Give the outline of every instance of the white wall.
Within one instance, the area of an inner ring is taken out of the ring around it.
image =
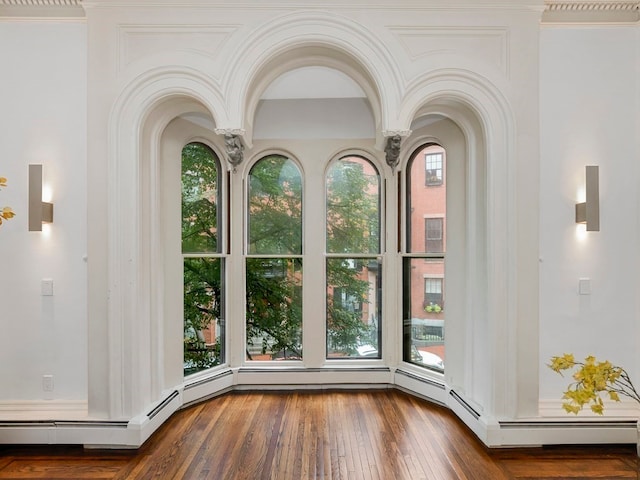
[[[638,274],[640,264],[639,191],[640,184],[638,78],[638,27],[618,26],[614,27],[544,28],[541,35],[541,111],[540,314],[540,360],[543,365],[553,355],[571,352],[582,358],[589,354],[623,366],[640,382],[638,350],[639,328],[638,314],[640,278]],[[579,232],[573,218],[578,189],[584,185],[584,165],[600,165],[600,232]],[[540,388],[541,399],[559,401],[568,381],[541,365]],[[578,295],[578,279],[583,277],[591,279],[592,295]]]
[[[86,27],[82,22],[36,22],[0,20],[0,139],[0,176],[8,177],[8,187],[0,192],[0,206],[11,205],[17,216],[0,227],[0,407],[19,399],[23,404],[44,399],[70,401],[81,404],[87,399],[86,282],[86,168]],[[54,205],[54,221],[48,233],[28,232],[28,166],[31,162],[44,164],[44,184],[50,186]],[[43,278],[54,279],[54,297],[40,296],[40,283]],[[43,393],[42,375],[54,374],[54,392]]]
[[[196,12],[182,12],[185,28],[216,37],[221,31],[231,38],[223,49],[205,40],[196,56],[176,39],[192,38],[170,28],[176,12],[161,9],[150,19],[146,10],[131,17],[116,10],[90,10],[91,40],[83,22],[0,21],[0,54],[0,176],[9,177],[9,187],[0,192],[0,206],[11,205],[18,216],[0,228],[0,405],[14,401],[25,404],[46,398],[83,402],[91,390],[93,409],[115,417],[141,412],[160,394],[148,385],[149,363],[160,365],[162,356],[146,340],[150,332],[158,338],[154,315],[137,293],[145,293],[146,284],[113,300],[115,287],[122,289],[153,276],[151,268],[135,266],[138,228],[135,215],[112,215],[129,208],[128,198],[138,199],[136,178],[119,173],[136,156],[138,113],[147,111],[149,98],[186,91],[206,100],[220,128],[242,127],[241,88],[228,73],[228,61],[239,50],[264,60],[274,57],[279,38],[271,38],[275,27],[312,43],[319,34],[334,34],[334,17],[325,12],[296,12],[301,27],[275,10],[210,12],[212,22],[235,27],[209,29]],[[473,345],[493,363],[474,378],[477,395],[488,411],[506,416],[527,413],[539,396],[529,385],[536,385],[540,366],[540,399],[557,404],[566,381],[543,366],[550,356],[572,351],[580,357],[590,353],[626,366],[639,381],[640,307],[639,144],[639,27],[543,27],[540,44],[540,208],[538,212],[536,61],[538,25],[529,15],[484,17],[459,11],[423,12],[424,28],[400,10],[367,15],[366,29],[357,12],[340,11],[353,17],[345,33],[364,45],[374,31],[386,48],[377,50],[380,83],[386,118],[378,127],[405,128],[419,103],[459,88],[472,100],[485,93],[476,77],[485,79],[513,111],[487,103],[492,120],[509,110],[517,128],[511,157],[502,143],[512,125],[487,124],[492,135],[500,138],[487,154],[491,162],[514,158],[513,162],[498,162],[491,172],[509,170],[509,175],[501,176],[488,219],[500,226],[495,235],[506,254],[489,261],[496,277],[490,328]],[[44,163],[46,182],[51,184],[56,218],[49,235],[27,232],[27,164]],[[577,236],[573,209],[587,163],[600,165],[601,231]],[[538,214],[540,230],[540,332],[538,337],[535,258]],[[434,71],[453,66],[470,77],[456,76],[455,85],[431,79]],[[87,42],[91,44],[91,127],[87,133]],[[174,63],[192,68],[203,75],[170,76],[174,71],[149,74]],[[247,73],[259,77],[253,57],[233,64],[237,78]],[[579,297],[576,286],[580,277],[590,277],[593,294]],[[460,35],[459,54],[443,55],[438,49]],[[42,278],[54,279],[54,297],[40,296]],[[47,373],[55,376],[54,394],[43,393],[42,378]],[[133,312],[147,314],[146,324],[126,321]],[[317,14],[323,20],[310,33],[306,22]],[[94,201],[91,224],[86,219],[86,200]],[[91,154],[88,176],[92,197],[87,197],[87,148]],[[264,42],[249,42],[245,33],[251,31]],[[97,254],[84,263],[88,243]],[[491,54],[482,59],[477,54],[483,44]],[[540,340],[540,361],[530,352]],[[392,82],[398,70],[406,84]],[[87,266],[94,270],[87,290]],[[167,53],[159,39],[176,48]],[[113,116],[115,102],[124,113]],[[234,33],[243,20],[245,32]],[[154,26],[168,24],[166,33]],[[274,135],[257,128],[255,134]],[[88,332],[88,303],[92,322]],[[87,356],[88,337],[93,356]],[[237,188],[235,204],[242,204]]]
[[[320,10],[292,1],[289,7],[253,0],[239,6],[230,0],[215,3],[215,7],[165,8],[160,3],[128,8],[108,0],[86,3],[89,60],[88,65],[88,223],[89,401],[92,414],[123,420],[147,410],[150,402],[162,401],[162,391],[180,388],[179,379],[165,383],[162,342],[164,321],[160,302],[164,274],[157,266],[163,251],[157,201],[157,140],[166,122],[183,113],[210,112],[217,133],[240,132],[246,144],[245,157],[252,157],[257,100],[279,74],[298,67],[322,66],[343,71],[367,94],[375,122],[376,145],[382,153],[385,137],[396,132],[408,138],[410,124],[424,115],[449,115],[469,139],[468,151],[474,168],[472,198],[481,200],[470,226],[480,240],[469,239],[470,270],[485,282],[488,294],[468,301],[464,347],[447,360],[449,366],[459,364],[455,385],[490,416],[502,418],[537,411],[538,400],[537,377],[538,224],[530,221],[526,214],[538,211],[538,59],[539,11],[523,0],[502,8],[489,0],[469,2],[474,8],[443,8],[446,2],[393,2],[367,10],[366,16],[355,4]],[[242,238],[241,187],[232,190],[232,240],[240,243]],[[401,311],[398,293],[388,289],[389,318]],[[228,282],[233,285],[243,285],[242,268],[230,268]],[[242,249],[232,249],[230,264],[242,266]],[[242,312],[228,314],[228,325],[242,325]],[[393,272],[401,257],[395,255],[385,271]],[[389,226],[398,209],[389,204]],[[231,368],[243,368],[240,356]],[[398,184],[385,168],[390,185]],[[326,382],[319,372],[316,383]],[[471,315],[473,306],[481,312]]]

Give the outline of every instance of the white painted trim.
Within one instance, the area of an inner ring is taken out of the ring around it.
[[[628,24],[640,21],[640,2],[636,0],[545,0],[545,8],[542,20],[543,24],[552,24],[556,23],[565,25],[578,24],[586,25],[609,24]]]
[[[0,422],[4,420],[47,419],[55,418],[58,419],[78,419],[87,418],[88,412],[88,404],[86,400],[63,400],[19,401],[4,400],[0,402]]]
[[[604,415],[593,414],[587,406],[586,408],[576,416],[568,414],[562,407],[562,400],[550,399],[542,399],[539,403],[539,415],[544,419],[570,419],[576,421],[595,420],[607,420],[612,419],[616,420],[623,419],[636,419],[640,418],[640,405],[631,400],[622,400],[619,402],[606,401]]]
[[[578,418],[568,417],[516,419],[499,421],[484,414],[481,408],[465,397],[463,393],[451,389],[437,376],[411,368],[402,368],[392,371],[384,366],[360,370],[357,383],[353,381],[353,368],[324,368],[308,370],[291,368],[254,368],[224,369],[187,379],[184,384],[163,394],[163,399],[148,406],[145,412],[127,421],[89,420],[44,420],[32,419],[0,420],[0,444],[82,444],[89,448],[138,448],[169,418],[181,408],[233,391],[318,390],[365,390],[394,388],[448,408],[488,447],[531,446],[562,444],[624,444],[637,442],[636,416],[631,415],[626,418]],[[282,376],[289,377],[289,381],[282,381]]]

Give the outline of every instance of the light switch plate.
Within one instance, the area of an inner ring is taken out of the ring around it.
[[[42,279],[41,286],[41,295],[44,296],[53,296],[53,280],[51,279]]]
[[[578,291],[580,295],[590,295],[591,293],[591,283],[589,278],[580,278],[579,281],[579,286]]]

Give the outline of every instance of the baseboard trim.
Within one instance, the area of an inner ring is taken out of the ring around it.
[[[138,448],[169,418],[178,410],[213,397],[236,391],[312,391],[374,389],[394,388],[450,409],[487,447],[513,447],[561,444],[625,444],[637,442],[637,418],[600,418],[586,417],[581,419],[553,417],[549,418],[540,417],[497,421],[487,416],[460,392],[448,388],[446,384],[428,376],[422,376],[408,369],[391,370],[385,367],[373,367],[360,372],[359,382],[353,382],[352,375],[343,376],[347,369],[338,368],[328,370],[318,369],[309,377],[309,372],[296,369],[286,369],[290,382],[274,383],[270,374],[278,373],[283,381],[281,369],[228,369],[216,372],[209,376],[197,378],[166,392],[160,400],[149,406],[145,413],[128,421],[117,421],[82,419],[24,419],[18,418],[0,420],[0,444],[81,444],[89,448]],[[38,402],[29,402],[21,415],[28,415]],[[0,406],[0,412],[8,411],[6,403]],[[43,405],[60,407],[60,402],[56,404],[48,402]],[[53,408],[50,413],[60,412],[61,408]]]

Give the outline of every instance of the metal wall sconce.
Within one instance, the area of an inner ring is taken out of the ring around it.
[[[42,231],[42,223],[53,223],[53,204],[42,201],[43,167],[41,164],[30,164],[29,167],[29,231]]]
[[[600,231],[599,206],[599,166],[585,166],[586,176],[586,185],[585,183],[586,198],[585,202],[576,204],[576,223],[581,223],[586,224],[586,231]]]

